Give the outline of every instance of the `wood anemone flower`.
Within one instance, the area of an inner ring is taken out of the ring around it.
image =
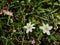
[[[43,33],[47,33],[45,34],[50,35],[50,30],[54,27],[50,26],[48,25],[50,24],[46,24],[46,26],[43,22],[43,26],[40,26],[40,29],[42,29]]]
[[[35,29],[35,27],[32,27],[36,24],[31,24],[31,21],[29,24],[28,22],[26,26],[23,27],[27,29],[26,32],[27,33],[32,32],[32,29]]]

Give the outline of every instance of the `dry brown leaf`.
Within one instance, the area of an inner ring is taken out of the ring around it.
[[[1,9],[0,12],[1,15],[3,13]]]
[[[31,44],[35,45],[35,40],[32,40]]]
[[[14,16],[13,15],[13,13],[6,10],[3,10],[4,15]]]
[[[13,16],[13,12],[12,12],[6,10],[2,10],[1,8],[0,12],[0,16],[2,14],[6,15]]]
[[[3,13],[1,12],[0,12],[1,15]]]

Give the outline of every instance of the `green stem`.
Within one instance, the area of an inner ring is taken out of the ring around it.
[[[24,37],[23,35],[22,41],[22,45],[24,44]]]
[[[52,10],[54,7],[54,2],[55,1],[51,0],[52,2]]]
[[[8,20],[7,25],[9,25],[10,17],[11,16],[8,16]]]
[[[11,37],[13,36],[13,31],[15,28],[14,29],[14,24],[12,24],[13,28],[12,30]]]
[[[29,33],[27,35],[29,40]]]
[[[7,42],[8,44],[8,40],[6,38],[6,44],[4,45],[8,45]]]

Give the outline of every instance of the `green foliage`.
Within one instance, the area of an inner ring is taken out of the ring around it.
[[[60,24],[57,23],[60,23],[60,17],[59,19],[60,15],[60,0],[0,0],[0,9],[5,9],[6,5],[7,6],[7,10],[13,12],[14,13],[13,16],[6,15],[2,14],[0,14],[0,44],[3,45],[30,45],[33,39],[34,40],[36,41],[36,45],[40,45],[38,44],[45,45],[50,45],[48,44],[53,45],[60,45],[60,34],[59,29],[60,31],[60,26],[59,26]],[[50,36],[47,35],[42,33],[42,30],[39,29],[39,26],[43,25],[41,24],[43,23],[47,24],[48,22],[48,24],[53,26],[53,29],[49,32],[51,32]],[[28,34],[26,34],[26,30],[23,28],[26,24],[26,23],[30,22],[31,22],[35,24],[36,29],[34,30],[32,30],[34,31]],[[54,29],[55,25],[59,27],[57,29]],[[16,32],[12,32],[15,30],[16,30]]]

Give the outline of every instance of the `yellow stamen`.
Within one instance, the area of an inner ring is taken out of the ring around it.
[[[31,25],[28,25],[29,30],[31,27]]]
[[[48,30],[48,27],[47,26],[43,27],[46,29],[44,30]]]

